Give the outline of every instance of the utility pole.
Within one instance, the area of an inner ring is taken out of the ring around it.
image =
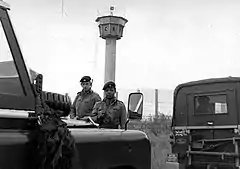
[[[158,89],[155,89],[155,118],[159,117],[158,116]]]

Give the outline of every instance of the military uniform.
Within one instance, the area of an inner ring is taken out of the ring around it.
[[[91,90],[87,92],[78,92],[78,93],[73,103],[72,108],[72,112],[75,118],[76,117],[81,118],[85,116],[92,116],[92,111],[95,104],[96,103],[100,101],[101,101],[101,97],[96,93]]]
[[[85,92],[84,91],[78,92],[76,97],[71,107],[71,116],[72,116],[76,117],[81,118],[85,116],[92,116],[92,111],[95,104],[96,103],[100,101],[101,101],[101,97],[95,92],[91,90]],[[81,82],[88,82],[92,79],[88,76],[84,76],[80,81]]]
[[[110,128],[115,129],[119,128],[119,126],[123,129],[127,120],[126,108],[123,102],[118,100],[114,97],[112,99],[108,99],[106,98],[102,100],[104,101],[97,102],[94,107],[92,112],[95,116],[92,117],[93,120],[100,125],[100,128]],[[104,91],[107,87],[111,87],[111,86],[115,87],[115,83],[113,82],[109,82],[104,85],[103,89]]]

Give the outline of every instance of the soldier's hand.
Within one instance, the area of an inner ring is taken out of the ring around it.
[[[79,119],[83,120],[88,121],[89,121],[89,116],[85,116]]]
[[[75,117],[73,113],[70,113],[70,119],[74,119]]]
[[[98,114],[97,117],[99,119],[104,117],[104,114],[102,113],[100,114]]]
[[[97,116],[99,117],[99,118],[104,116],[104,112],[103,111],[99,111]]]

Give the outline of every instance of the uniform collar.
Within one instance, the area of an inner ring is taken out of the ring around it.
[[[103,101],[104,102],[108,105],[112,105],[116,103],[117,101],[116,97],[115,97],[111,99],[104,98]]]
[[[92,93],[93,93],[92,89],[91,89],[86,92],[83,91],[83,90],[80,92],[78,93],[81,95],[86,95]]]

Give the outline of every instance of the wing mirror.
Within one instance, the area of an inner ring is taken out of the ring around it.
[[[139,92],[135,92],[137,93],[130,93],[128,100],[128,118],[134,120],[140,120],[142,119],[143,109],[143,94]]]

